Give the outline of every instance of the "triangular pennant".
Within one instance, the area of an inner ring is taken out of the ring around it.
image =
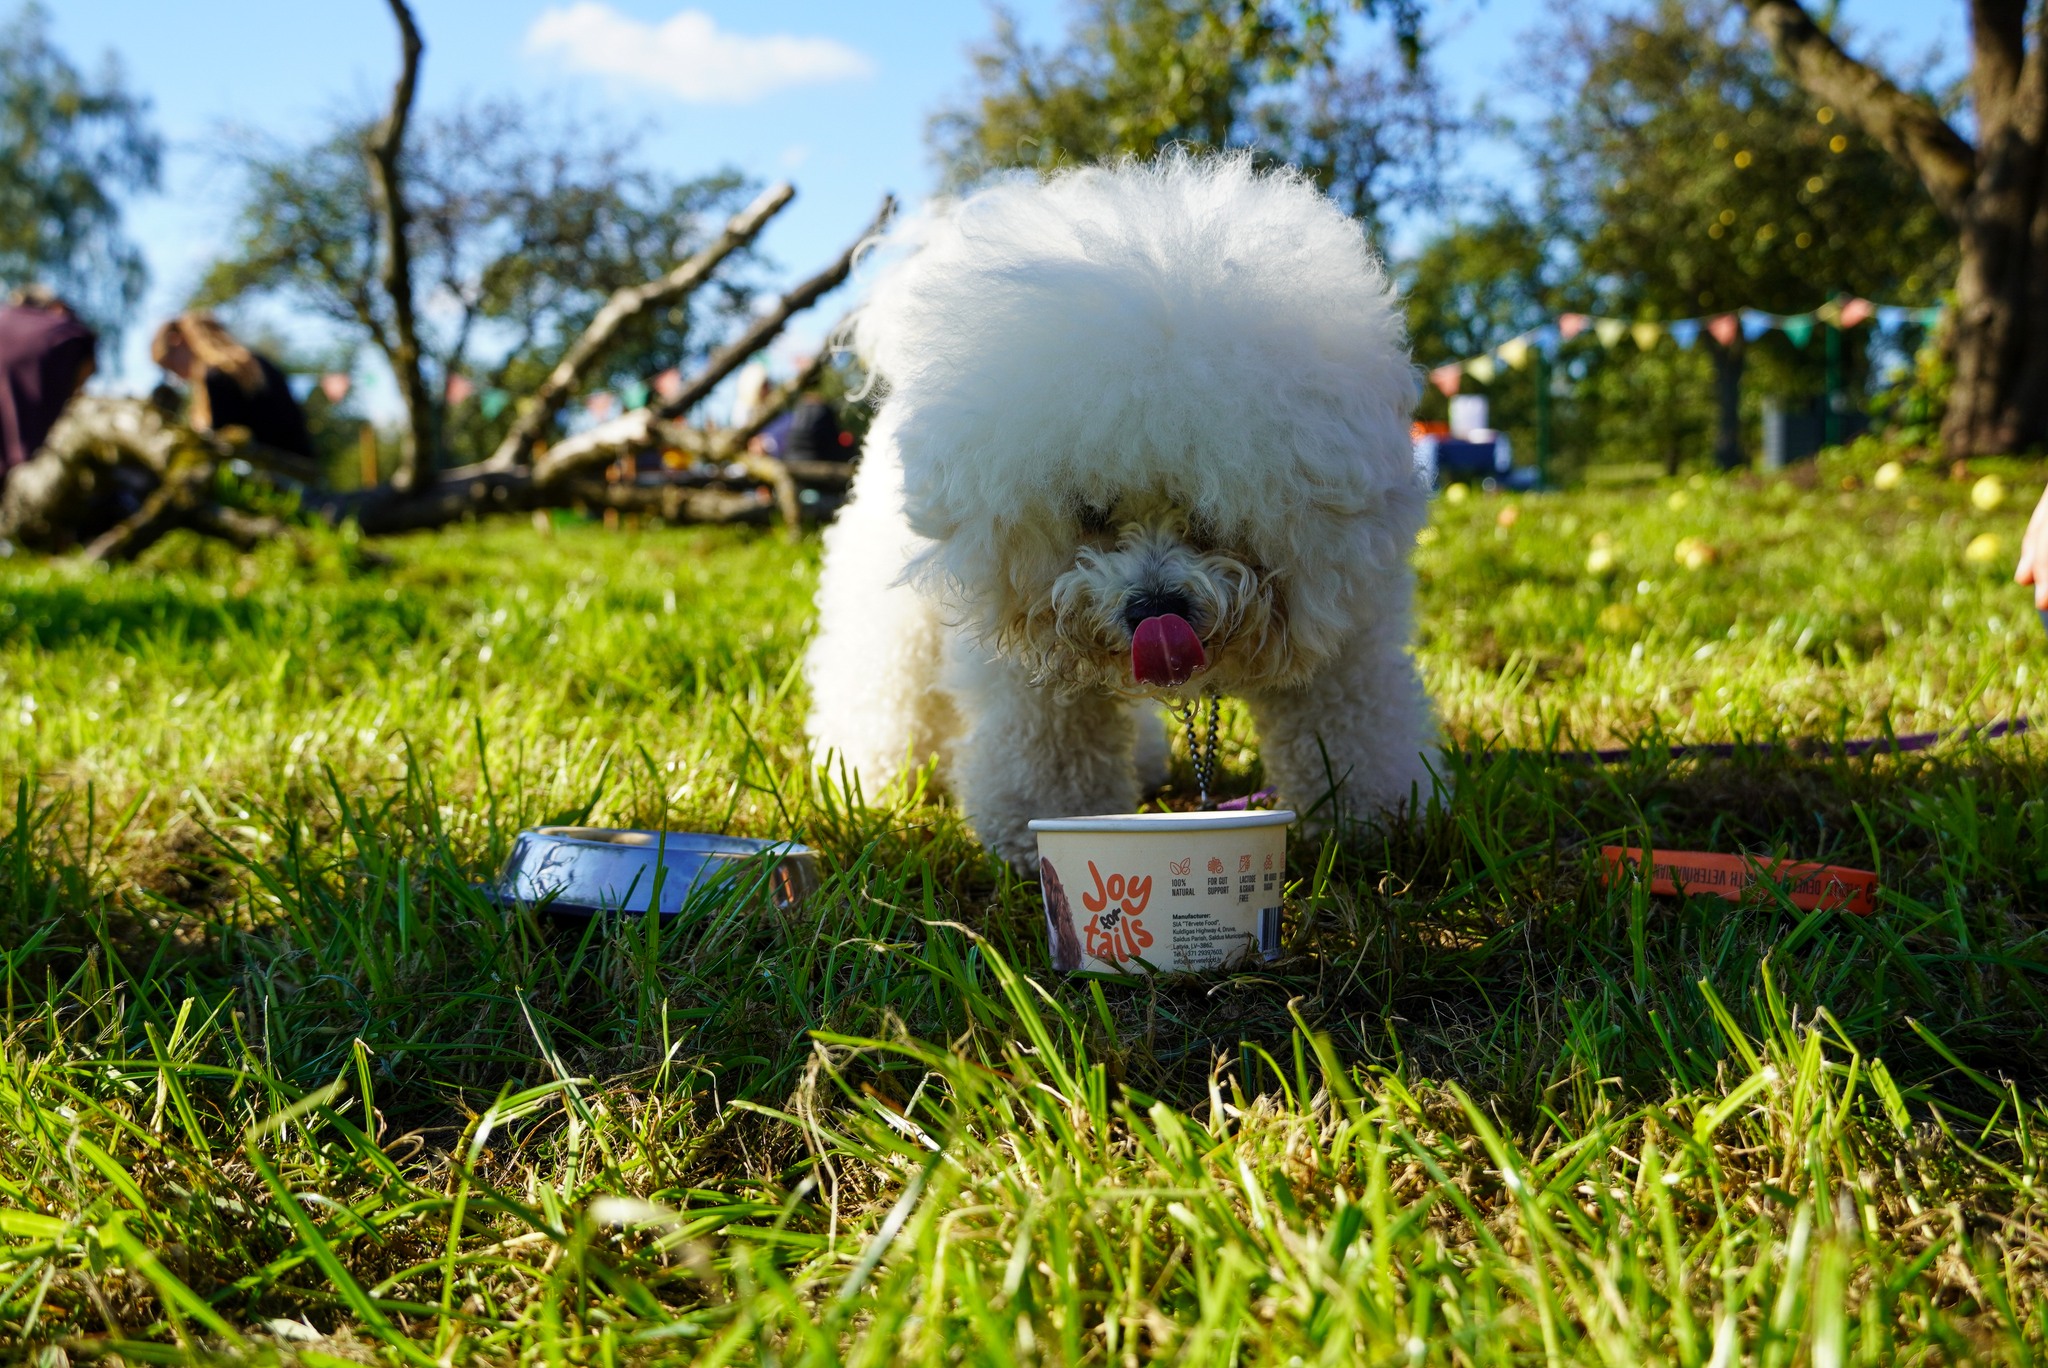
[[[1732,347],[1741,331],[1740,319],[1734,314],[1724,314],[1709,319],[1706,324],[1707,331],[1714,340],[1724,347]]]
[[[1842,304],[1839,319],[1839,326],[1846,329],[1856,327],[1872,317],[1876,307],[1869,300],[1858,297],[1852,297]]]
[[[1547,358],[1555,356],[1562,340],[1560,325],[1545,325],[1536,330],[1530,335],[1539,351]]]
[[[676,368],[669,368],[656,375],[653,380],[653,389],[664,400],[671,400],[682,392],[684,383],[680,370]]]
[[[1593,325],[1596,336],[1603,346],[1611,348],[1618,343],[1628,330],[1628,323],[1624,320],[1613,318],[1599,318],[1594,320]]]
[[[316,377],[302,374],[292,374],[287,377],[288,388],[294,399],[301,403],[308,399],[316,384]]]
[[[1587,315],[1579,313],[1564,313],[1557,319],[1557,327],[1561,340],[1569,341],[1584,331],[1591,321]]]
[[[320,390],[331,404],[340,404],[346,399],[352,388],[352,377],[346,373],[332,372],[323,375],[320,379]]]
[[[621,395],[625,407],[629,410],[641,408],[647,404],[650,392],[649,386],[645,383],[637,380],[623,387]]]
[[[494,420],[508,407],[511,397],[508,392],[499,388],[491,387],[484,390],[479,403],[480,413],[486,421]]]
[[[1812,316],[1823,324],[1838,325],[1844,302],[1838,297],[1826,301],[1814,310]]]
[[[1677,345],[1683,349],[1690,349],[1697,340],[1702,327],[1700,319],[1679,319],[1667,324],[1667,331]]]
[[[1653,349],[1663,333],[1662,325],[1653,321],[1639,321],[1630,326],[1630,333],[1639,350],[1646,351]]]
[[[1430,382],[1447,397],[1454,396],[1460,391],[1463,369],[1459,363],[1450,363],[1432,369],[1429,373]]]
[[[1525,335],[1505,342],[1497,350],[1497,354],[1501,361],[1513,369],[1521,370],[1527,363],[1531,347],[1529,337]]]
[[[1910,321],[1911,311],[1903,306],[1891,305],[1876,306],[1875,315],[1878,327],[1882,330],[1889,332],[1904,326]]]
[[[1942,307],[1937,305],[1917,310],[1917,321],[1925,326],[1932,327],[1939,323],[1943,312]]]
[[[615,397],[609,392],[600,391],[587,396],[584,402],[586,409],[593,418],[602,422],[611,415],[616,403]]]
[[[451,406],[459,406],[475,393],[476,387],[473,381],[466,376],[454,372],[447,377],[445,385],[445,401]]]
[[[1751,341],[1756,340],[1775,326],[1777,321],[1773,315],[1752,309],[1743,309],[1739,315],[1741,331],[1745,339]]]
[[[1779,321],[1779,325],[1789,341],[1796,347],[1804,347],[1809,339],[1815,326],[1816,316],[1811,314],[1784,316]]]
[[[1492,355],[1484,355],[1465,362],[1465,371],[1482,384],[1490,383],[1494,379],[1497,372],[1497,366]]]

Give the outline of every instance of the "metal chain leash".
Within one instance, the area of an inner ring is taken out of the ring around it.
[[[1220,696],[1211,693],[1208,698],[1206,739],[1198,738],[1199,703],[1192,700],[1174,704],[1176,715],[1187,730],[1188,749],[1197,785],[1200,809],[1206,811],[1212,809],[1211,786],[1215,776],[1220,712]]]

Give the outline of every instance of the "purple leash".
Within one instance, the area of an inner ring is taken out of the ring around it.
[[[1974,727],[1906,734],[1902,736],[1860,738],[1840,743],[1843,755],[1860,756],[1874,752],[1905,753],[1928,749],[1947,739],[1973,737],[1987,741],[2025,734],[2032,729],[2028,718],[2022,717]],[[1759,743],[1693,743],[1668,746],[1669,759],[1699,758],[1731,758],[1743,751],[1766,753],[1787,749],[1783,744]],[[1653,755],[1657,752],[1624,747],[1587,751],[1542,752],[1523,750],[1506,753],[1554,758],[1568,762],[1606,765],[1623,762],[1640,755]],[[1251,794],[1218,802],[1215,809],[1222,811],[1248,810],[1253,804],[1270,803],[1278,791],[1269,786]]]

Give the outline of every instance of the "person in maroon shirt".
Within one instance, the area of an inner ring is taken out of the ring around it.
[[[17,290],[0,313],[0,480],[37,453],[63,410],[96,369],[97,334],[78,320],[66,302],[39,286]]]

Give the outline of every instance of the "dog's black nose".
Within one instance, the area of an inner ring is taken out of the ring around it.
[[[1192,607],[1188,599],[1180,593],[1168,591],[1140,591],[1130,596],[1126,603],[1124,617],[1128,629],[1134,632],[1141,623],[1150,618],[1173,613],[1187,620],[1191,617]]]

